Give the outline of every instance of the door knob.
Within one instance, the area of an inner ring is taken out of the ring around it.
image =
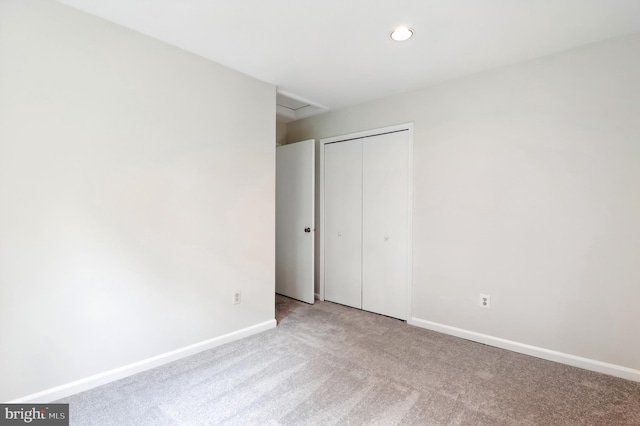
[[[304,230],[304,232],[308,233],[312,232],[311,231],[310,227],[306,227]]]

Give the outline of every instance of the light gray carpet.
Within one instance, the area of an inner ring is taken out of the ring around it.
[[[278,328],[59,401],[70,403],[71,425],[321,425],[342,424],[385,425],[404,424],[429,425],[640,425],[640,384],[514,353],[410,326],[400,321],[326,302],[309,305],[276,296]]]

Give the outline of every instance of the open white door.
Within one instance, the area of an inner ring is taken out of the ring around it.
[[[315,140],[310,140],[276,147],[276,293],[308,303],[314,304],[314,216]]]

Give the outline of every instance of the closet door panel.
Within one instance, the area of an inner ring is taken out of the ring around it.
[[[365,138],[363,145],[363,209],[362,297],[363,309],[401,319],[406,319],[408,310],[408,233],[409,147],[409,133],[404,131]]]
[[[362,308],[362,186],[362,139],[356,139],[351,141],[328,144],[324,147],[324,176],[325,181],[324,206],[325,220],[324,224],[325,254],[324,276],[325,284],[325,299],[331,301],[358,308]]]

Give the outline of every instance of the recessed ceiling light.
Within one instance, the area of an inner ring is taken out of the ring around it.
[[[399,27],[394,30],[390,35],[393,40],[398,41],[403,41],[407,40],[412,37],[414,33],[412,29],[408,27],[404,26],[403,27]]]

